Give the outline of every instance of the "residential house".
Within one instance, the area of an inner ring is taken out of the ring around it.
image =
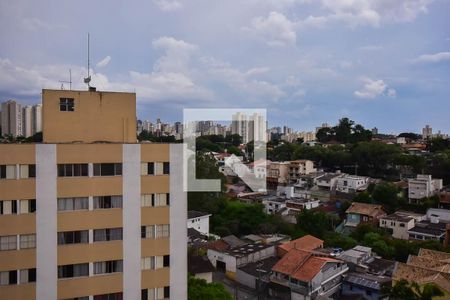
[[[450,209],[450,188],[447,187],[447,188],[442,189],[439,193],[439,208],[444,209]]]
[[[443,299],[450,299],[450,267],[448,262],[450,261],[450,253],[443,252],[427,249],[420,249],[417,257],[411,256],[408,259],[406,263],[397,262],[395,270],[392,278],[394,282],[404,279],[410,282],[415,282],[421,286],[428,283],[435,283],[444,293]]]
[[[255,174],[253,175],[257,178],[266,178],[267,176],[267,170],[269,167],[272,161],[268,160],[261,159],[247,164],[247,166],[249,169],[250,173]]]
[[[276,257],[268,257],[268,258],[261,260],[257,262],[250,263],[238,268],[236,274],[236,281],[241,284],[250,288],[253,289],[265,290],[265,287],[269,284],[271,271],[273,267],[280,259]]]
[[[346,211],[346,216],[345,227],[354,227],[358,226],[362,222],[369,222],[374,224],[378,224],[380,218],[386,216],[386,213],[381,205],[353,202],[350,206]]]
[[[263,196],[262,204],[264,205],[264,209],[265,213],[269,214],[273,214],[277,213],[286,207],[286,199],[285,197],[281,197],[269,195],[265,196]]]
[[[342,260],[346,262],[350,270],[356,272],[369,273],[375,275],[380,275],[391,276],[396,262],[392,261],[386,260],[376,256],[372,249],[368,247],[358,245],[352,248],[342,252],[335,257]]]
[[[277,248],[277,256],[282,257],[286,254],[292,249],[298,249],[306,251],[312,251],[318,249],[323,248],[324,242],[324,241],[315,237],[311,235],[306,235],[304,236],[299,238],[292,241],[280,244]]]
[[[268,166],[267,177],[267,183],[268,187],[275,188],[279,185],[285,185],[288,183],[289,179],[289,170],[290,162],[273,162]]]
[[[337,178],[336,183],[336,191],[344,193],[355,193],[359,191],[363,191],[366,190],[369,184],[369,177],[358,176],[354,175],[345,174]]]
[[[303,160],[298,160],[290,161],[289,168],[289,180],[291,183],[295,183],[300,177],[300,176],[309,174],[316,171],[314,167],[314,162],[310,160],[306,160],[302,159]]]
[[[198,231],[202,234],[208,236],[209,236],[209,219],[211,215],[211,214],[203,212],[196,211],[191,209],[188,213],[187,228],[192,228]]]
[[[276,252],[274,244],[265,244],[257,242],[258,243],[252,243],[230,248],[225,250],[221,250],[210,248],[207,251],[208,258],[218,271],[224,272],[228,278],[235,280],[236,276],[237,268],[245,265],[249,263],[260,261],[269,257],[274,257]]]
[[[390,299],[383,291],[384,286],[390,286],[392,282],[391,278],[386,276],[381,276],[365,273],[351,272],[344,275],[342,284],[341,295],[346,296],[355,296],[359,295],[362,299],[367,300],[379,300]]]
[[[427,210],[427,219],[433,221],[446,222],[450,222],[450,210],[446,209],[443,209],[431,208]]]
[[[382,228],[389,228],[394,238],[408,240],[409,238],[408,230],[414,227],[416,222],[421,222],[419,221],[425,220],[425,215],[404,211],[396,211],[398,212],[380,218],[379,226]]]
[[[421,199],[425,198],[430,197],[437,194],[443,188],[443,183],[442,179],[433,179],[431,175],[426,175],[418,174],[416,179],[408,179],[408,194],[409,202],[419,204]]]
[[[408,230],[409,240],[434,240],[438,241],[443,242],[445,238],[447,222],[440,222],[435,219],[431,220],[427,220],[421,221],[416,223],[414,227]]]
[[[293,248],[278,261],[272,269],[271,282],[276,286],[281,286],[290,289],[290,299],[315,299],[320,296],[331,296],[339,292],[340,287],[343,275],[348,271],[348,267],[343,261],[333,258],[306,251]],[[278,296],[278,288],[271,288],[271,296]]]
[[[327,174],[328,173],[326,173],[322,171],[317,171],[298,176],[296,184],[296,186],[304,188],[310,188],[316,185],[317,185],[317,183],[321,178]]]
[[[335,189],[337,185],[337,179],[345,175],[339,172],[335,172],[337,173],[325,173],[324,176],[322,176],[317,179],[316,184],[319,188],[331,191]]]
[[[188,258],[188,273],[199,279],[204,279],[207,283],[211,283],[212,281],[212,274],[215,270],[213,266],[206,256],[193,256],[189,255]]]

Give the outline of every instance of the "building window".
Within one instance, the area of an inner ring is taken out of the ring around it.
[[[73,177],[88,176],[88,164],[58,164],[58,176],[61,177]]]
[[[141,168],[141,175],[169,175],[170,173],[170,166],[169,162],[151,162],[147,163],[142,163]]]
[[[162,225],[156,225],[155,234],[155,238],[165,238],[169,237],[170,231],[170,227],[168,224],[164,224]]]
[[[89,206],[89,201],[88,197],[76,197],[74,198],[58,198],[58,211],[63,211],[82,210],[88,210]]]
[[[120,163],[94,163],[94,176],[118,176],[122,175],[122,164]]]
[[[145,226],[141,226],[141,238],[155,238],[155,225],[147,225]]]
[[[88,230],[83,230],[81,231],[74,231],[58,232],[58,245],[73,244],[88,243],[89,241],[89,234]]]
[[[0,179],[16,179],[16,165],[0,165]]]
[[[123,265],[122,260],[114,260],[110,261],[94,262],[94,274],[103,274],[121,272],[123,271]]]
[[[74,111],[74,99],[72,98],[60,98],[60,111]]]
[[[123,294],[122,292],[118,292],[119,293],[106,294],[100,295],[96,295],[92,298],[95,300],[123,300]]]
[[[4,236],[0,237],[0,251],[15,250],[17,249],[17,237],[16,235],[13,235],[9,236]]]
[[[17,214],[17,202],[14,200],[3,200],[5,201],[0,201],[0,214],[2,215]]]
[[[36,168],[34,164],[31,164],[27,165],[20,165],[20,177],[21,179],[34,178],[36,177]]]
[[[154,194],[145,194],[141,195],[141,206],[144,207],[149,207],[168,206],[170,203],[170,194],[168,193],[158,193]]]
[[[20,270],[20,283],[23,284],[32,282],[36,282],[36,269],[34,268],[30,269],[28,269]]]
[[[118,208],[122,208],[122,196],[96,196],[93,198],[94,202],[94,209],[103,209]]]
[[[105,229],[95,229],[94,232],[94,242],[109,241],[118,240],[122,240],[122,228],[109,228]]]
[[[35,199],[31,199],[29,200],[20,200],[20,214],[33,213],[36,211],[36,201]]]
[[[27,234],[25,235],[20,235],[20,249],[23,249],[36,248],[36,235],[34,234]]]
[[[170,267],[170,255],[164,255],[163,258],[163,267]]]
[[[74,264],[68,265],[58,266],[58,278],[71,278],[76,277],[89,276],[89,263],[82,263],[80,264]]]
[[[141,258],[141,269],[144,270],[154,270],[155,268],[155,256],[150,256],[152,257],[145,257]]]
[[[0,274],[0,285],[13,285],[17,284],[17,271],[15,270],[11,270],[13,271],[1,271]]]

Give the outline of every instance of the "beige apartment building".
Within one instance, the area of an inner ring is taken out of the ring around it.
[[[38,144],[0,144],[0,299],[36,299],[40,300],[59,299],[187,299],[186,229],[186,195],[183,191],[181,145],[169,144],[139,144],[136,140],[136,97],[134,93],[83,91],[43,90],[42,99],[43,142]]]

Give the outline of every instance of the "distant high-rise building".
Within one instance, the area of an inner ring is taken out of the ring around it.
[[[42,131],[42,106],[41,104],[37,104],[32,107],[32,134],[35,134]]]
[[[373,135],[377,135],[378,133],[378,128],[376,127],[374,127],[371,131]]]
[[[423,139],[427,139],[432,137],[432,128],[428,125],[426,125],[422,130],[422,137]]]
[[[2,130],[1,135],[11,135],[15,137],[22,135],[22,108],[20,104],[13,100],[9,100],[1,104],[1,119],[2,123],[1,124]]]
[[[241,113],[237,113],[232,116],[232,121],[231,128],[232,134],[239,134],[242,138],[243,143],[247,143],[251,141],[258,140],[266,141],[266,123],[263,116],[259,114],[255,113],[251,116]]]
[[[32,134],[33,136],[33,126],[32,111],[32,107],[28,105],[22,108],[22,135],[25,137],[30,137]]]

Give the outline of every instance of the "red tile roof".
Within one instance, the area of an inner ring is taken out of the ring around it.
[[[311,252],[295,249],[291,249],[272,269],[272,271],[285,274],[304,282],[308,282],[312,280],[321,270],[324,265],[329,262],[339,262],[341,261],[332,258],[313,255]]]
[[[280,248],[288,252],[289,251],[294,248],[297,249],[309,251],[319,248],[322,248],[323,246],[324,241],[315,237],[311,235],[307,235],[302,237],[284,244],[279,245],[279,249]]]

